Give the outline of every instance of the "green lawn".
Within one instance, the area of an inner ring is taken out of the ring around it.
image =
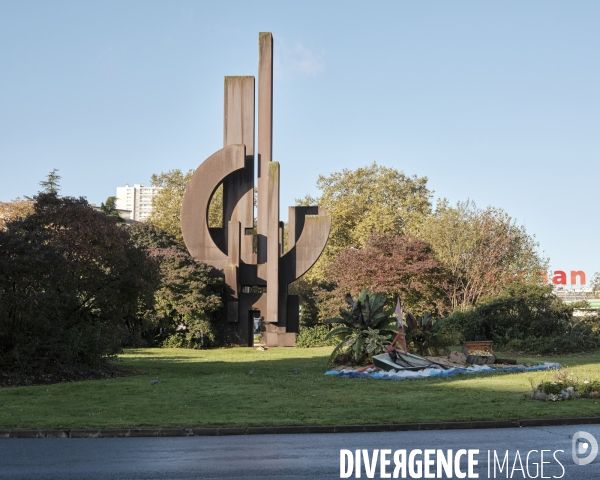
[[[273,348],[263,352],[247,348],[223,349],[204,351],[177,349],[129,349],[121,358],[121,364],[141,373],[137,376],[39,386],[0,388],[0,428],[55,428],[205,426],[274,426],[312,424],[343,424],[477,420],[600,415],[600,400],[582,399],[556,403],[533,402],[524,398],[530,390],[530,377],[536,382],[553,375],[549,372],[530,372],[510,374],[456,376],[448,378],[393,381],[366,379],[346,379],[324,375],[325,366],[331,347],[313,349],[293,349]],[[583,378],[600,378],[600,352],[595,354],[518,360],[540,361],[547,360],[561,362]],[[163,382],[151,387],[150,380],[159,378]],[[254,375],[246,375],[253,368]]]

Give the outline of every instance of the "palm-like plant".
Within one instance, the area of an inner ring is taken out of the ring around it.
[[[385,351],[398,331],[398,327],[393,307],[384,311],[386,300],[385,296],[379,293],[374,294],[367,289],[363,289],[355,302],[349,293],[345,297],[350,309],[348,310],[340,309],[341,317],[332,318],[325,321],[329,324],[340,324],[330,331],[326,338],[337,338],[341,341],[334,349],[329,359],[328,365],[332,364],[338,357],[348,355],[354,363],[359,364],[373,356]]]
[[[445,350],[454,343],[455,339],[452,335],[445,334],[440,330],[443,325],[443,320],[439,319],[434,319],[429,312],[419,317],[415,318],[411,313],[406,313],[406,335],[407,343],[412,350],[420,355],[436,355]]]

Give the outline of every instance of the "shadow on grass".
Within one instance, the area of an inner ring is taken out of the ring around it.
[[[348,379],[324,375],[330,348],[317,349],[273,349],[263,352],[241,349],[178,352],[159,350],[128,351],[118,364],[137,369],[139,376],[0,390],[0,428],[72,428],[152,426],[220,426],[390,423],[459,420],[512,419],[536,416],[581,416],[598,415],[598,406],[590,402],[553,404],[535,403],[524,399],[529,390],[527,372],[516,374],[483,374],[401,381],[389,381],[370,379]],[[160,379],[161,383],[150,385],[152,379]]]
[[[128,357],[123,359],[123,364],[133,366],[147,376],[158,377],[167,375],[181,378],[206,377],[228,378],[237,385],[255,385],[266,384],[271,385],[279,381],[291,381],[297,383],[306,383],[330,388],[340,386],[353,389],[374,388],[393,392],[440,386],[452,388],[482,388],[507,392],[512,391],[522,391],[522,384],[529,382],[525,379],[533,373],[548,373],[548,371],[538,372],[495,372],[472,374],[459,374],[448,377],[436,377],[396,380],[364,378],[347,378],[325,375],[328,356],[315,352],[311,357],[296,357],[280,358],[276,357],[264,358],[265,352],[253,352],[249,349],[245,351],[230,351],[226,350],[212,351],[221,356],[231,353],[235,356],[224,360],[208,359],[211,351],[202,351],[195,355],[157,355],[153,357]],[[474,386],[484,381],[485,386]],[[306,355],[306,351],[301,350],[302,354]],[[518,379],[517,385],[512,383]]]

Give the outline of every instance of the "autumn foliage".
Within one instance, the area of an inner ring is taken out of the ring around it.
[[[119,352],[126,338],[138,335],[140,313],[151,306],[158,276],[156,263],[131,243],[128,234],[109,217],[92,209],[84,198],[59,197],[54,193],[42,193],[34,198],[33,212],[24,218],[9,222],[0,234],[0,361],[3,365],[27,369],[33,368],[50,369],[63,365],[86,364],[98,364],[102,359]]]
[[[445,272],[436,259],[429,244],[410,235],[375,234],[369,237],[364,248],[351,248],[341,252],[328,269],[331,280],[337,283],[338,297],[343,298],[342,292],[359,292],[364,288],[385,294],[390,298],[400,297],[404,305],[412,311],[419,313],[425,311],[440,313],[445,312],[447,307],[447,298],[445,294],[446,280]]]
[[[31,200],[18,198],[8,202],[0,202],[0,230],[4,229],[8,223],[21,218],[24,218],[33,212],[33,208],[34,202]]]

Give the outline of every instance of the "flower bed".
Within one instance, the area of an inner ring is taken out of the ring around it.
[[[562,401],[577,398],[600,398],[600,380],[588,380],[590,379],[581,380],[568,370],[555,373],[553,380],[549,381],[544,381],[535,387],[532,382],[532,391],[529,395],[529,399],[543,401]]]

